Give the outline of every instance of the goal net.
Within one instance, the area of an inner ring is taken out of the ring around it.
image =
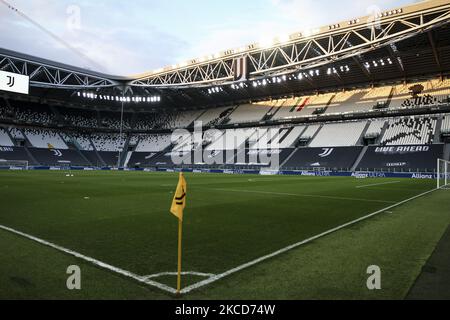
[[[450,161],[442,160],[443,159],[438,159],[437,170],[437,188],[440,189],[450,189],[450,175],[449,171]]]
[[[5,168],[11,170],[28,170],[29,166],[29,165],[28,161],[23,160],[0,160],[0,168]]]

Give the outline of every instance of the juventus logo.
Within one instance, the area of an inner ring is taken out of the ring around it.
[[[54,156],[58,157],[62,157],[62,152],[59,150],[50,150],[53,152]]]
[[[15,78],[12,76],[7,76],[8,80],[7,86],[12,87],[14,86],[15,82]]]
[[[247,58],[248,57],[245,56],[234,59],[233,71],[234,77],[234,81],[243,81],[247,80],[248,75]]]
[[[178,205],[182,205],[184,204],[184,200],[186,196],[185,190],[183,188],[183,193],[181,197],[177,197],[175,198],[177,206]]]
[[[323,153],[319,154],[319,157],[324,158],[330,156],[334,150],[334,148],[323,148]]]

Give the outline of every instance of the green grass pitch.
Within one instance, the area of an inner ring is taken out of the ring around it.
[[[184,227],[183,270],[211,274],[220,274],[259,258],[434,188],[436,181],[397,179],[370,179],[358,180],[353,178],[187,174],[188,198]],[[74,172],[75,177],[66,177],[64,172],[6,172],[0,172],[0,224],[83,254],[140,276],[146,276],[176,271],[177,253],[177,219],[168,212],[178,178],[177,174],[133,172]],[[433,193],[260,263],[187,294],[185,298],[265,299],[354,298],[403,298],[450,221],[450,197],[447,190]],[[0,229],[0,298],[77,298],[166,299],[172,297],[168,293],[94,266],[87,262]],[[388,270],[384,290],[378,293],[368,292],[365,287],[366,267],[378,263]],[[83,289],[77,293],[65,289],[65,269],[70,263],[82,266]],[[176,277],[167,274],[153,280],[175,288]],[[183,286],[188,287],[206,278],[191,275],[183,277]]]

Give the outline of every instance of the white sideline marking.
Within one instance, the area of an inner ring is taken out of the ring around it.
[[[402,182],[400,181],[396,181],[392,182],[389,182],[381,183],[366,185],[360,186],[355,187],[357,188],[365,188],[367,187],[378,186],[392,184],[396,184]]]
[[[259,258],[237,267],[223,273],[214,276],[209,279],[199,282],[186,288],[181,291],[182,294],[186,294],[192,291],[208,285],[221,279],[248,268],[266,260],[267,260],[301,246],[318,239],[340,230],[357,223],[368,219],[381,213],[399,206],[408,202],[424,196],[433,192],[438,189],[434,189],[429,191],[428,191],[385,208],[370,214],[347,223],[332,229],[310,238],[289,246],[268,255]]]
[[[99,267],[116,273],[129,278],[133,279],[137,281],[157,288],[170,293],[175,294],[176,290],[168,286],[137,275],[133,273],[113,266],[71,250],[63,247],[41,239],[27,234],[5,226],[0,225],[0,229],[7,231],[11,233],[15,234],[44,245],[86,261],[91,263]]]
[[[284,196],[303,197],[307,197],[320,198],[338,200],[361,201],[367,202],[390,203],[396,203],[393,201],[378,200],[370,199],[353,198],[334,196],[315,195],[307,194],[297,194],[277,192],[262,191],[248,190],[226,189],[212,188],[208,188],[208,190],[213,190],[226,192],[243,193],[254,193],[258,194],[279,195]]]
[[[158,278],[164,276],[176,276],[179,274],[176,272],[164,272],[162,273],[161,273],[145,276],[141,278],[146,279],[153,279]],[[183,276],[190,275],[202,277],[211,278],[217,275],[214,274],[206,273],[195,272],[189,271],[187,272],[182,272],[181,275]]]

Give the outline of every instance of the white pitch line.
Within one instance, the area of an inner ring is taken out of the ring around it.
[[[355,187],[357,188],[365,188],[374,186],[378,186],[392,184],[396,184],[402,182],[400,181],[396,181],[392,182],[389,182],[381,183],[366,185],[360,186]]]
[[[145,278],[137,275],[133,273],[113,266],[93,258],[84,255],[74,251],[41,239],[5,226],[0,225],[0,229],[4,230],[9,232],[23,237],[33,241],[52,248],[93,264],[99,267],[113,272],[132,279],[137,281],[157,288],[169,293],[175,294],[176,290],[168,286]]]
[[[434,189],[429,191],[428,191],[385,208],[370,214],[347,223],[337,227],[324,232],[320,234],[310,238],[289,246],[268,255],[264,256],[232,269],[205,280],[197,283],[186,288],[181,291],[182,294],[186,294],[192,291],[200,288],[215,282],[221,279],[243,270],[262,262],[292,250],[306,244],[328,235],[352,225],[356,224],[360,222],[368,219],[394,208],[416,199],[424,196],[433,192],[438,189]]]
[[[164,272],[156,274],[155,274],[142,277],[144,279],[153,279],[158,278],[164,276],[176,276],[179,274],[176,272]],[[184,276],[189,275],[203,277],[207,278],[211,278],[215,276],[215,274],[205,273],[188,271],[186,272],[182,272],[181,275]]]
[[[253,193],[258,194],[277,195],[283,196],[302,197],[319,198],[337,200],[360,201],[367,202],[388,203],[394,203],[396,202],[390,201],[371,199],[353,198],[334,196],[315,195],[309,194],[298,194],[278,192],[261,191],[251,190],[224,189],[216,188],[208,188],[208,190],[213,190],[226,192],[243,193]]]

